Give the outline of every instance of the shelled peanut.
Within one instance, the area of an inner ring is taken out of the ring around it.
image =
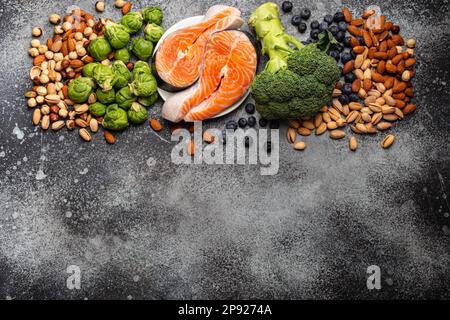
[[[354,72],[356,78],[351,86],[352,92],[359,96],[362,102],[353,102],[343,106],[337,98],[342,94],[342,84],[338,83],[333,94],[332,106],[325,106],[314,119],[301,119],[297,125],[298,134],[305,136],[311,135],[315,128],[317,136],[329,130],[331,139],[343,139],[347,134],[341,129],[348,125],[354,134],[376,134],[390,129],[396,121],[402,120],[416,110],[416,106],[411,102],[414,96],[414,91],[412,83],[416,61],[414,57],[414,50],[416,43],[415,39],[404,40],[400,34],[400,27],[395,25],[383,15],[375,17],[375,10],[366,11],[361,18],[354,18],[348,9],[344,9],[344,15],[348,24],[348,31],[352,36],[350,42],[356,58],[347,62],[343,67],[343,75]],[[381,145],[386,149],[391,147],[395,139],[393,135],[388,135]],[[355,137],[350,137],[349,148],[353,151],[357,150],[358,144]],[[296,141],[292,136],[288,140],[295,145]],[[363,39],[363,44],[358,38]]]
[[[49,18],[50,23],[54,24],[53,36],[42,43],[37,39],[32,40],[29,54],[33,59],[33,66],[30,71],[30,78],[34,84],[31,90],[25,93],[28,107],[34,109],[32,121],[34,125],[39,126],[44,130],[52,129],[54,131],[59,131],[65,127],[69,130],[73,130],[78,127],[80,135],[85,141],[91,141],[90,134],[98,131],[97,126],[102,123],[102,119],[94,119],[89,113],[89,108],[87,104],[78,105],[69,99],[68,88],[69,82],[81,76],[84,65],[95,61],[88,53],[87,48],[90,42],[104,33],[104,21],[95,22],[93,16],[82,10],[74,10],[69,14],[62,18],[56,14],[52,14]],[[33,31],[33,36],[37,37],[42,29],[35,27]],[[95,103],[96,97],[93,93],[88,100]],[[85,133],[90,126],[91,132]]]

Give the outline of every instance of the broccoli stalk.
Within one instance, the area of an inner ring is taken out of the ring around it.
[[[291,45],[298,49],[301,49],[305,47],[301,42],[291,35],[286,34],[279,17],[279,10],[277,4],[268,2],[257,8],[250,18],[249,25],[253,27],[259,40],[262,42],[262,53],[269,56],[270,59],[266,66],[266,71],[274,73],[287,67],[287,59],[294,51],[290,45]]]

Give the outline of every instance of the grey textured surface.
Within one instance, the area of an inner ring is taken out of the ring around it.
[[[449,205],[446,192],[450,192],[449,117],[449,63],[446,45],[449,40],[449,1],[343,1],[358,13],[368,4],[379,4],[389,18],[401,24],[403,36],[418,38],[418,65],[416,83],[418,112],[392,129],[398,141],[390,151],[378,147],[383,136],[360,138],[361,149],[350,154],[344,141],[336,142],[324,137],[307,139],[309,147],[305,153],[297,153],[283,140],[279,175],[264,178],[256,166],[175,166],[170,163],[171,145],[160,139],[146,126],[134,128],[119,136],[118,145],[108,147],[99,135],[91,144],[82,143],[75,133],[44,133],[30,125],[31,114],[22,95],[30,86],[27,76],[31,63],[27,53],[32,25],[43,25],[48,33],[47,16],[53,11],[62,13],[68,5],[76,4],[92,12],[94,1],[16,1],[2,0],[0,4],[0,84],[0,299],[80,299],[269,298],[347,298],[370,299],[393,298],[450,298]],[[219,1],[134,1],[136,7],[159,3],[164,9],[166,27],[185,17],[204,13],[211,4]],[[317,18],[342,6],[341,1],[294,2],[297,9],[309,5]],[[373,292],[366,289],[366,268],[373,264],[381,266],[383,290]],[[69,291],[65,286],[68,265],[78,265],[82,272],[82,290]],[[246,18],[260,1],[222,1],[239,7]],[[208,125],[221,127],[227,119],[238,118],[240,111]],[[110,5],[104,16],[119,17],[119,12]],[[159,115],[160,103],[152,112]],[[290,18],[286,15],[283,19],[286,26]]]

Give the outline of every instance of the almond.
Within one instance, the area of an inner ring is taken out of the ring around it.
[[[365,19],[367,19],[375,14],[375,10],[374,9],[370,9],[366,11],[365,11],[362,16]]]
[[[409,58],[411,59],[407,59],[405,62],[405,67],[408,68],[412,66],[416,63],[416,60],[413,58]]]
[[[392,36],[392,40],[396,45],[400,46],[403,46],[405,43],[403,38],[399,35],[394,35]]]
[[[360,79],[356,79],[353,83],[352,86],[352,92],[356,93],[359,92],[359,91],[361,87],[361,81]]]
[[[132,3],[131,2],[127,2],[122,8],[122,14],[125,15],[129,13],[132,7]]]
[[[386,67],[386,71],[388,71],[390,73],[396,73],[397,71],[397,67],[393,64],[391,62],[387,62]]]
[[[363,38],[365,43],[368,48],[372,47],[373,43],[372,38],[370,34],[367,30],[363,30],[362,33]]]
[[[75,60],[70,61],[70,67],[74,69],[76,69],[80,68],[84,66],[84,62],[80,60],[77,59]]]
[[[372,78],[375,82],[380,83],[384,83],[384,78],[380,73],[376,72],[372,72]]]
[[[106,140],[108,144],[113,145],[116,143],[116,139],[114,135],[110,132],[106,130],[104,130],[104,134],[105,140]]]
[[[351,25],[349,26],[348,27],[348,32],[353,35],[356,36],[362,36],[363,34],[363,33],[362,29],[359,28],[355,26]]]
[[[150,125],[152,129],[156,132],[160,132],[162,130],[162,126],[160,122],[159,121],[155,119],[151,119],[150,121]]]
[[[374,54],[374,58],[376,59],[383,60],[387,60],[388,56],[389,55],[385,52],[375,52]]]
[[[353,18],[352,14],[348,8],[344,8],[343,10],[344,18],[347,23],[352,23],[350,22],[354,19]]]
[[[414,104],[410,104],[403,109],[403,114],[405,115],[409,115],[415,112],[416,110],[416,106]]]
[[[57,53],[61,51],[63,43],[62,44],[62,40],[58,40],[53,43],[51,47],[51,51],[54,51],[52,52]]]
[[[45,55],[39,55],[34,58],[34,63],[33,61],[34,66],[40,66],[45,60],[46,62],[46,58]]]
[[[363,88],[367,91],[371,89],[372,87],[372,81],[369,79],[364,79],[363,86]]]
[[[349,61],[344,65],[342,73],[344,74],[344,75],[349,73],[353,71],[355,69],[354,66],[354,61],[350,60],[352,61]]]
[[[365,51],[365,47],[363,46],[357,46],[353,48],[353,51],[357,54],[361,54]]]
[[[402,92],[407,88],[407,84],[404,82],[400,82],[400,81],[395,85],[394,85],[393,89],[393,93],[398,93]]]
[[[350,42],[350,44],[352,48],[355,47],[360,46],[360,44],[359,40],[355,37],[351,37]]]
[[[68,48],[69,52],[77,51],[76,50],[76,40],[74,39],[68,39],[67,44],[68,42]]]

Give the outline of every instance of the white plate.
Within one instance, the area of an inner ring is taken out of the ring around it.
[[[167,30],[161,38],[157,44],[154,51],[156,53],[158,49],[164,40],[172,33],[179,30],[193,25],[203,21],[204,16],[194,16],[180,21]],[[246,100],[250,93],[250,88],[240,100],[235,104],[231,106],[221,113],[213,118],[213,119],[217,118],[222,117],[236,110]],[[165,101],[171,97],[176,93],[169,92],[159,88],[158,89],[159,94],[164,101]]]

